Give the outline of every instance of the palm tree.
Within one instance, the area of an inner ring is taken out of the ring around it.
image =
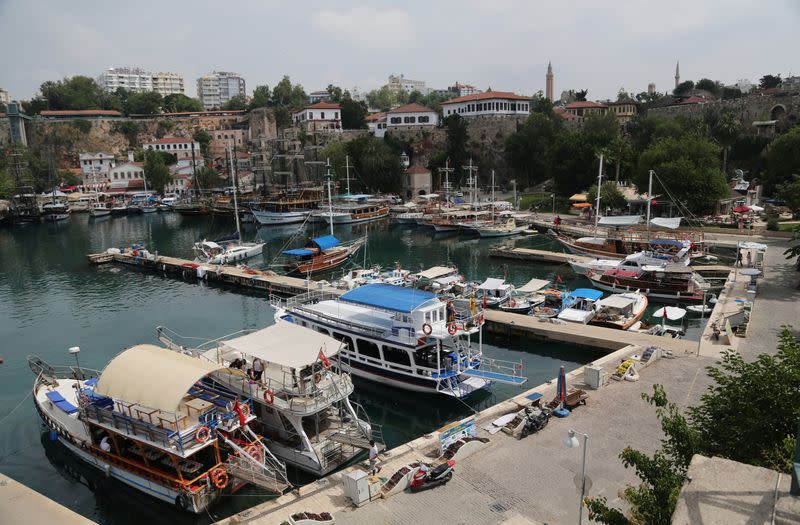
[[[711,115],[707,114],[705,118],[711,137],[723,147],[723,162],[722,169],[723,173],[727,173],[727,160],[729,151],[731,147],[738,139],[741,133],[742,125],[740,121],[732,111],[724,111]]]

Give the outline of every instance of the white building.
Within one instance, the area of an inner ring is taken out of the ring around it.
[[[309,133],[319,131],[341,131],[341,108],[339,104],[326,102],[320,102],[308,106],[297,112],[293,113],[293,123],[298,127]]]
[[[111,168],[108,175],[111,190],[122,191],[143,190],[145,186],[144,179],[144,174],[143,163],[135,162],[128,162]]]
[[[0,105],[2,105],[2,107],[0,107],[1,111],[0,112],[5,112],[5,108],[4,106],[9,103],[10,103],[10,96],[8,92],[9,91],[3,90],[5,89],[0,88]]]
[[[442,103],[442,113],[444,117],[454,114],[458,114],[464,117],[495,116],[519,116],[530,115],[530,97],[523,96],[508,92],[490,91],[455,98]]]
[[[110,170],[115,166],[115,159],[113,155],[101,152],[93,153],[79,153],[79,162],[81,170],[83,176],[84,184],[105,183],[109,181],[108,175]]]
[[[152,75],[152,89],[163,96],[174,94],[184,94],[185,90],[183,77],[175,73],[167,72],[160,72]]]
[[[402,91],[409,93],[416,91],[426,95],[432,90],[427,87],[425,81],[407,79],[401,74],[400,76],[390,75],[386,86],[392,93],[399,93]]]
[[[121,87],[133,92],[147,92],[153,90],[153,76],[151,72],[137,67],[121,67],[117,68],[109,68],[100,75],[98,79],[98,83],[105,91],[112,92]]]
[[[312,92],[308,95],[310,103],[325,102],[330,101],[333,95],[326,90],[316,91]]]
[[[190,138],[178,137],[167,137],[143,143],[143,148],[170,153],[175,155],[179,162],[183,160],[191,161],[194,152],[194,156],[195,160],[202,159],[202,155],[199,143]]]
[[[434,127],[438,125],[438,113],[431,109],[416,103],[411,103],[393,109],[388,112],[386,116],[386,124],[389,129],[395,128],[416,129],[427,127]]]
[[[239,74],[231,72],[217,72],[215,71],[210,74],[202,77],[197,80],[197,94],[199,99],[205,110],[217,109],[222,107],[232,98],[238,96],[246,96],[246,86],[245,81]]]
[[[481,90],[471,85],[463,84],[456,82],[453,86],[449,87],[447,91],[453,94],[454,96],[459,97],[476,94],[481,92]]]
[[[368,115],[365,119],[369,130],[375,137],[382,138],[385,134],[387,127],[387,112],[378,112]]]

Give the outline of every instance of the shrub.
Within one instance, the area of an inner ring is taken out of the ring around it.
[[[777,231],[780,229],[779,226],[778,218],[774,216],[770,216],[767,220],[767,230],[772,231]]]

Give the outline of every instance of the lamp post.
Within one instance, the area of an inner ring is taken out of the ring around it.
[[[576,448],[580,447],[580,443],[577,437],[577,434],[583,436],[583,450],[582,467],[580,487],[579,516],[578,525],[581,525],[582,521],[583,500],[585,496],[586,482],[586,461],[589,435],[585,433],[577,432],[571,428],[567,434],[567,436],[564,440],[564,444],[569,448]]]

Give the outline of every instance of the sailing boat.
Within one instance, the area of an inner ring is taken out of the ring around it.
[[[232,182],[232,189],[234,204],[234,212],[237,232],[235,238],[215,241],[204,240],[194,244],[194,250],[199,261],[211,264],[227,264],[245,260],[262,254],[265,243],[251,243],[241,242],[241,231],[238,207],[236,176],[235,167],[231,159],[230,170]],[[232,154],[229,148],[228,152],[232,160]]]
[[[53,184],[51,198],[50,202],[46,203],[42,206],[42,213],[45,221],[54,222],[68,219],[70,215],[70,210],[65,200],[66,195],[58,191],[52,176],[53,172],[52,160],[50,163],[50,182]]]
[[[111,210],[105,202],[100,202],[99,197],[99,193],[96,188],[97,188],[96,174],[94,174],[93,179],[95,190],[95,200],[92,204],[91,209],[89,213],[89,218],[94,219],[110,216],[111,214]]]
[[[481,237],[499,237],[516,235],[528,228],[525,226],[518,226],[514,218],[510,212],[500,214],[500,220],[495,220],[495,173],[492,169],[492,198],[491,223],[474,228]]]

